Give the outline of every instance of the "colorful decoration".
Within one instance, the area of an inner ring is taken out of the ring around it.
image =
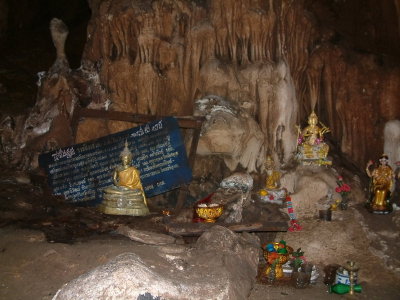
[[[335,188],[335,191],[341,195],[343,199],[349,196],[351,192],[351,187],[347,184],[343,182],[343,177],[341,176],[339,176],[337,182],[338,187]]]
[[[206,204],[211,202],[213,197],[214,193],[212,193],[210,194],[204,198],[200,200],[195,203],[194,207],[196,207],[200,204]],[[196,211],[196,209],[194,209],[193,217],[192,222],[197,223],[204,222],[206,221],[202,218],[200,218]]]
[[[291,266],[292,266],[294,271],[296,271],[300,268],[302,264],[306,262],[306,258],[304,256],[304,251],[301,251],[301,248],[298,248],[297,250],[292,253],[292,257],[290,261]]]
[[[283,241],[278,242],[270,243],[262,247],[264,257],[267,262],[267,266],[265,272],[265,276],[269,276],[273,267],[275,276],[276,279],[282,278],[284,274],[283,271],[282,265],[286,263],[289,259],[290,254],[293,252],[293,248],[287,246],[285,241],[281,240]]]
[[[205,222],[210,223],[215,223],[218,218],[222,215],[223,211],[223,206],[215,203],[208,204],[202,203],[197,206],[195,210],[197,214],[200,218],[204,219]]]
[[[299,231],[302,229],[302,228],[297,220],[295,216],[294,210],[290,196],[287,196],[286,198],[286,202],[289,216],[290,220],[290,225],[288,229],[290,232]]]

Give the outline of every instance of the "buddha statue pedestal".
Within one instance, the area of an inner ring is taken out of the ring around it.
[[[99,210],[103,213],[107,214],[120,215],[141,216],[145,216],[150,213],[148,208],[145,204],[144,198],[141,190],[137,189],[129,190],[122,194],[118,194],[109,191],[116,189],[113,186],[104,190],[103,202],[99,206]]]
[[[298,151],[296,155],[297,160],[303,165],[320,165],[318,166],[327,165],[332,165],[332,161],[327,158],[328,150],[329,152],[329,147],[327,144],[323,143],[324,144],[315,145],[311,146],[306,144],[304,145],[299,145],[298,147]]]
[[[285,200],[287,195],[287,191],[283,188],[279,189],[272,189],[272,190],[263,188],[265,189],[260,190],[259,195],[260,193],[260,201],[263,203],[283,204]]]

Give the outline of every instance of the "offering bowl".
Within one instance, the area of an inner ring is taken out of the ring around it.
[[[263,246],[263,255],[267,263],[267,267],[264,274],[268,275],[270,271],[272,266],[275,265],[275,275],[278,279],[283,277],[283,270],[282,265],[286,263],[289,259],[290,256],[293,252],[293,248],[289,246],[285,246],[287,253],[282,253],[272,252],[265,250],[265,246]],[[278,247],[279,243],[274,242],[276,243],[272,243],[274,246],[275,250],[278,250]]]
[[[223,211],[223,206],[218,204],[207,204],[209,205],[203,204],[199,204],[195,209],[197,214],[200,218],[204,219],[205,222],[210,223],[215,223],[217,218],[222,215]]]

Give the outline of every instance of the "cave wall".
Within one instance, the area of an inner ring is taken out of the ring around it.
[[[80,68],[67,74],[70,91],[83,106],[120,111],[160,115],[193,115],[195,101],[212,95],[231,101],[257,122],[264,136],[265,152],[271,152],[281,164],[287,162],[295,148],[296,124],[304,126],[309,113],[315,108],[321,121],[333,130],[327,138],[361,168],[368,159],[378,157],[383,150],[383,127],[388,120],[400,119],[399,91],[400,63],[399,15],[400,1],[394,0],[379,2],[368,0],[337,1],[289,0],[220,0],[152,0],[131,1],[127,0],[88,0],[92,15],[87,30],[87,39]],[[128,128],[130,123],[84,120],[78,130],[77,143]],[[29,2],[33,9],[28,13],[11,14],[17,4],[4,0],[0,0],[5,9],[0,17],[0,32],[19,26],[25,27],[32,23],[35,4],[47,5],[45,0]],[[38,105],[47,99],[46,92],[38,92]],[[47,14],[45,9],[39,15]]]
[[[398,53],[388,48],[390,37],[398,37],[393,42],[394,49],[399,48],[397,10],[399,1],[366,1],[334,1],[278,1],[274,0],[212,1],[102,1],[90,0],[92,18],[88,27],[88,37],[82,62],[99,75],[99,83],[103,88],[93,106],[102,106],[105,101],[111,100],[111,109],[141,113],[185,115],[192,114],[194,100],[212,94],[234,101],[246,109],[259,123],[265,135],[269,151],[276,152],[288,151],[276,143],[278,115],[284,115],[287,135],[281,137],[286,140],[293,135],[294,125],[304,121],[312,108],[316,109],[322,122],[332,128],[331,138],[349,158],[361,166],[370,158],[379,155],[383,149],[383,127],[387,120],[400,118],[399,91],[399,67],[391,57]],[[279,91],[279,66],[284,69],[281,76],[292,83],[293,93],[281,108],[277,109],[285,96],[281,93],[292,94],[290,85]],[[108,131],[122,130],[124,125],[115,123],[108,126]],[[92,133],[88,130],[80,133],[81,140],[89,138]],[[385,22],[392,24],[390,32],[385,31]],[[351,18],[354,9],[358,9],[357,17]],[[375,53],[385,54],[385,59]],[[354,20],[353,27],[349,20]]]
[[[121,0],[117,1],[91,1],[92,18],[88,27],[88,38],[82,61],[84,67],[99,75],[99,84],[104,87],[90,107],[102,107],[107,101],[111,101],[110,109],[162,115],[170,114],[179,115],[192,114],[194,101],[208,95],[216,95],[235,102],[259,122],[266,138],[268,151],[275,153],[281,163],[286,162],[295,148],[295,124],[299,122],[299,101],[305,97],[306,69],[315,34],[311,19],[304,14],[296,13],[301,8],[301,2],[261,1],[142,1],[134,2]],[[90,126],[82,126],[77,137],[82,141],[92,136]],[[108,127],[110,132],[124,129],[123,124],[112,122]],[[310,110],[308,102],[302,106]]]
[[[318,110],[332,130],[332,137],[338,144],[341,151],[362,168],[368,159],[376,159],[384,150],[384,128],[386,123],[391,120],[400,119],[399,83],[400,73],[399,65],[400,59],[400,21],[399,17],[400,1],[376,1],[372,0],[332,1],[324,0],[320,1],[306,1],[307,9],[311,12],[320,29],[321,39],[314,50],[308,66],[308,72],[317,84],[319,101]]]

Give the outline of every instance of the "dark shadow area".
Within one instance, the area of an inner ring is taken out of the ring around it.
[[[34,105],[36,97],[38,72],[47,71],[53,63],[56,57],[56,51],[50,35],[49,25],[51,18],[58,18],[64,21],[70,30],[66,43],[66,53],[72,69],[79,67],[86,38],[86,29],[91,14],[87,1],[83,0],[77,0],[69,1],[65,0],[57,1],[45,0],[25,1],[8,1],[8,16],[7,29],[0,42],[0,112],[4,114],[20,114]]]

